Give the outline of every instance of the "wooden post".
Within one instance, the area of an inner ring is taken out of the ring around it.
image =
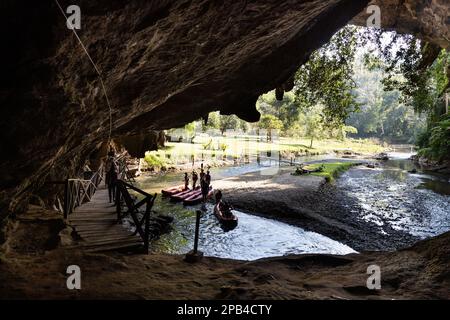
[[[64,206],[63,211],[64,219],[66,219],[68,218],[69,204],[69,198],[68,200],[69,194],[69,181],[67,178],[64,183]]]
[[[145,219],[145,227],[144,236],[145,234],[144,243],[144,249],[146,253],[148,253],[149,247],[149,239],[150,233],[149,235],[150,225],[150,212],[151,206],[150,199],[148,199],[147,202],[146,206]]]
[[[120,200],[121,194],[120,189],[122,186],[120,182],[120,180],[119,180],[117,181],[116,182],[116,195],[115,197],[116,205],[117,221],[120,221],[121,219],[121,205]]]
[[[185,261],[190,262],[197,262],[201,260],[204,254],[200,251],[198,251],[199,230],[200,225],[201,211],[197,209],[196,214],[196,225],[195,230],[194,247],[191,251],[187,253],[185,257]]]
[[[193,249],[194,254],[197,254],[198,250],[198,245],[199,233],[200,219],[201,215],[201,211],[199,210],[197,210],[196,213],[196,225],[195,230],[194,247],[194,251]]]

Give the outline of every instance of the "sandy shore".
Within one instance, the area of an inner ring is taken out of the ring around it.
[[[183,256],[158,254],[147,255],[118,253],[100,254],[87,254],[72,246],[70,228],[66,228],[58,214],[49,212],[34,213],[9,222],[6,232],[8,241],[1,246],[0,263],[0,299],[100,299],[304,299],[404,299],[417,298],[424,299],[439,298],[450,299],[450,233],[420,243],[409,249],[396,252],[368,252],[346,256],[312,255],[289,256],[246,262],[205,257],[199,264],[189,264],[183,261]],[[80,266],[82,274],[81,290],[67,290],[66,285],[66,267],[73,264]],[[372,264],[380,265],[382,275],[382,290],[370,290],[366,288],[367,267]]]

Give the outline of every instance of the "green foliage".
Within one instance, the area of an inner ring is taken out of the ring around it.
[[[148,165],[148,166],[152,168],[156,168],[160,169],[167,166],[165,159],[161,158],[156,155],[149,152],[146,152],[144,159]]]
[[[227,150],[228,146],[228,144],[224,143],[220,143],[219,145],[219,149],[223,151],[221,152],[225,152]]]
[[[223,136],[226,130],[236,130],[239,126],[240,119],[237,116],[233,115],[222,115],[220,118],[220,123],[219,128]]]
[[[262,115],[258,123],[258,127],[261,129],[266,129],[267,131],[267,139],[268,141],[272,141],[272,131],[275,130],[279,130],[283,128],[283,124],[280,119],[279,120],[276,116],[269,114],[264,114],[266,115]]]
[[[351,112],[357,111],[359,106],[352,91],[356,86],[352,79],[353,71],[353,62],[355,55],[357,40],[357,33],[354,27],[347,26],[336,33],[328,43],[318,50],[312,53],[308,62],[301,67],[296,74],[295,81],[295,86],[296,102],[300,108],[306,112],[316,105],[321,104],[324,106],[322,116],[329,126],[339,126],[343,124]]]
[[[211,112],[210,114],[209,112],[207,124],[204,123],[204,121],[202,121],[202,131],[204,132],[209,129],[220,129],[221,119],[219,112]]]
[[[321,115],[318,113],[311,113],[306,116],[306,136],[310,138],[310,144],[309,148],[313,148],[313,142],[315,139],[319,139],[323,137],[324,137],[324,130]]]
[[[213,145],[213,143],[212,145],[213,141],[214,140],[210,139],[208,141],[202,144],[203,150],[208,150],[212,149]]]
[[[339,132],[338,139],[343,141],[344,140],[347,138],[347,134],[349,133],[352,134],[356,134],[358,133],[358,129],[352,126],[346,125],[344,125],[340,127]]]
[[[320,139],[331,138],[343,141],[347,139],[348,134],[359,137],[413,143],[418,136],[418,143],[421,148],[426,148],[428,154],[438,155],[436,148],[446,148],[445,141],[438,142],[446,136],[437,124],[443,112],[442,95],[449,86],[448,76],[449,72],[450,55],[445,51],[422,42],[412,36],[383,31],[379,29],[348,26],[338,31],[326,45],[311,54],[309,61],[302,66],[295,75],[295,86],[293,92],[286,92],[281,101],[276,100],[274,90],[263,95],[257,100],[257,109],[263,114],[258,124],[249,124],[235,116],[221,115],[217,112],[210,113],[208,123],[202,125],[203,132],[209,129],[221,130],[222,136],[227,129],[247,131],[251,128],[268,130],[268,140],[271,140],[272,130],[281,130],[281,135],[293,138],[309,137],[310,141],[304,143],[312,148],[314,143],[316,147],[321,147]],[[428,130],[424,130],[425,124],[425,113],[428,118]]]
[[[425,124],[424,117],[415,113],[411,107],[401,102],[401,92],[397,89],[389,91],[382,85],[383,72],[380,68],[376,67],[369,68],[363,64],[362,59],[358,59],[355,64],[355,71],[354,78],[357,85],[355,92],[361,105],[361,112],[351,114],[346,123],[358,129],[358,137],[377,137],[383,139],[414,143],[416,136],[422,129]]]
[[[260,120],[258,123],[258,127],[262,129],[273,130],[278,130],[282,128],[283,124],[280,119],[279,119],[275,116],[270,114],[266,114],[261,116]]]
[[[272,115],[278,118],[282,123],[283,127],[283,131],[286,132],[293,126],[294,126],[298,118],[301,114],[297,104],[296,103],[296,98],[294,92],[286,92],[283,97],[282,101],[278,101],[275,96],[275,91],[270,91],[270,92],[261,96],[260,97],[257,102],[257,108],[262,115],[268,114]]]
[[[433,127],[430,128],[422,134],[419,141],[421,149],[418,151],[419,155],[438,160],[450,159],[450,114],[446,114],[448,115],[443,116],[441,120],[435,123]]]
[[[320,170],[316,172],[312,172],[311,175],[319,176],[324,177],[327,182],[330,182],[337,178],[339,174],[346,171],[353,166],[355,166],[355,163],[349,162],[336,162],[334,163],[321,163],[311,164],[304,167],[304,169],[314,171],[318,169]]]

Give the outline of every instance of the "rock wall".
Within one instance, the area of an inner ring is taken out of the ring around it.
[[[428,42],[431,42],[443,48],[450,49],[450,4],[448,0],[372,0],[369,5],[375,4],[379,6],[381,10],[381,25],[383,29],[394,30],[401,33],[412,34]],[[351,21],[359,25],[365,25],[367,14],[363,12]]]
[[[249,122],[260,119],[254,103],[260,94],[276,88],[278,95],[292,84],[292,76],[313,50],[328,40],[332,34],[365,8],[369,0],[254,0],[166,0],[158,1],[136,0],[60,1],[63,9],[72,4],[79,4],[82,13],[81,28],[78,33],[101,73],[112,108],[107,105],[100,81],[92,65],[71,31],[66,28],[65,21],[54,0],[35,1],[30,8],[14,0],[3,0],[0,5],[0,30],[3,44],[1,52],[0,95],[1,117],[0,214],[20,210],[25,206],[30,195],[47,181],[73,177],[90,153],[108,139],[111,120],[113,137],[135,135],[182,125],[205,115],[210,111],[219,110],[224,114],[235,114]],[[434,32],[435,25],[430,22],[427,37],[440,43],[449,39]],[[435,7],[437,1],[415,1]]]

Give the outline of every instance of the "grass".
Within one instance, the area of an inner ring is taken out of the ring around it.
[[[165,147],[155,151],[147,152],[145,159],[150,166],[160,167],[174,164],[191,163],[193,156],[196,161],[202,160],[207,160],[213,163],[226,157],[229,159],[236,158],[241,158],[245,155],[255,155],[261,153],[271,152],[273,157],[277,157],[279,151],[284,157],[300,156],[306,156],[348,151],[364,154],[372,154],[384,151],[384,147],[371,140],[365,139],[349,139],[342,141],[332,139],[320,140],[314,142],[313,148],[309,148],[310,142],[308,138],[290,138],[280,137],[273,141],[272,143],[265,141],[264,137],[259,137],[254,135],[224,136],[208,136],[202,135],[196,137],[192,143],[180,142],[167,142]]]
[[[353,166],[354,166],[358,163],[350,162],[335,162],[331,163],[321,163],[311,164],[304,167],[304,169],[309,170],[314,170],[319,168],[322,167],[322,171],[318,172],[314,172],[310,174],[321,177],[324,177],[327,182],[330,182],[337,178],[339,174],[346,171]]]
[[[150,167],[156,168],[160,169],[167,166],[168,162],[167,160],[159,155],[150,153],[151,152],[147,152],[145,155],[144,159]]]

